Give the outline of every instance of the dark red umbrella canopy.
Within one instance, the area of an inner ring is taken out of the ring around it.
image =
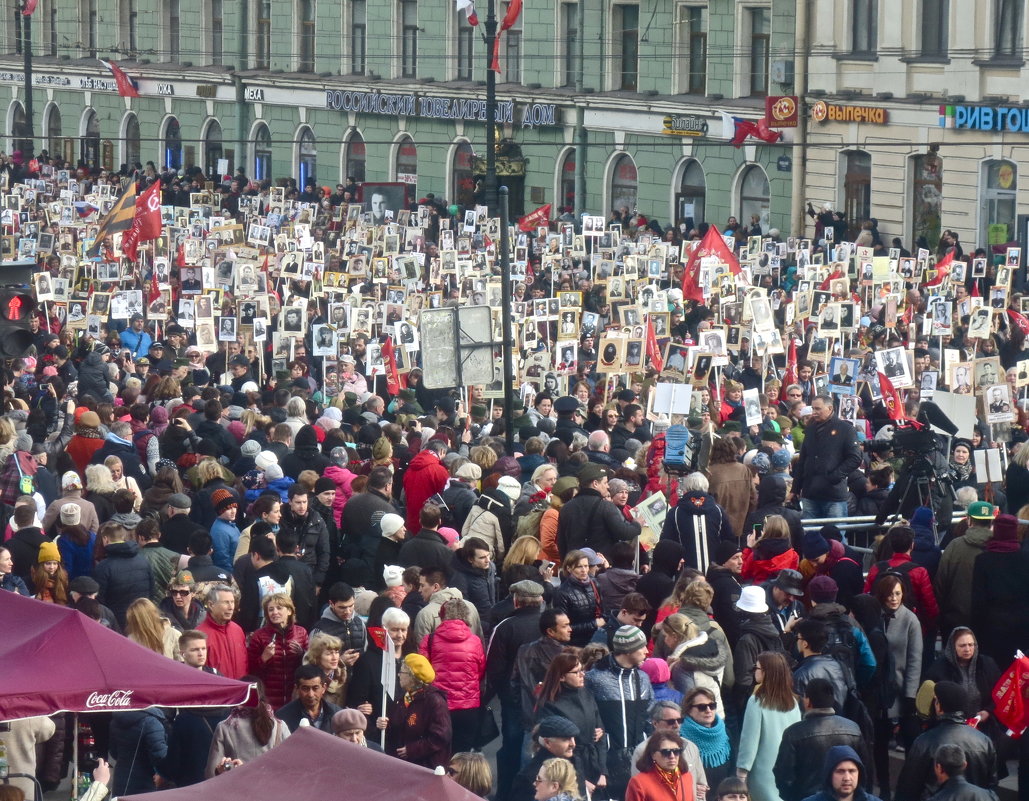
[[[59,711],[82,712],[138,710],[154,706],[175,707],[235,706],[248,701],[253,685],[200,671],[165,657],[135,643],[75,610],[20,596],[12,592],[0,591],[0,714],[0,721],[52,714]]]
[[[482,801],[448,777],[436,774],[431,770],[348,742],[312,727],[301,727],[283,742],[252,761],[199,784],[162,791],[160,801],[196,801],[205,797],[222,801],[253,801],[257,799],[289,799],[293,801],[328,801],[350,799],[365,801]],[[121,796],[120,801],[152,801],[154,795]]]

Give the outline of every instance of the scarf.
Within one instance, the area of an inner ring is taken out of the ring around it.
[[[687,715],[684,719],[680,731],[680,735],[694,743],[699,749],[705,768],[715,768],[727,763],[730,755],[730,743],[726,732],[724,720],[716,714],[714,726],[710,727],[702,726]]]
[[[951,472],[953,478],[959,481],[964,481],[968,479],[973,470],[973,463],[971,460],[964,464],[958,464],[952,461],[950,463]]]
[[[654,766],[657,774],[666,784],[675,796],[680,777],[680,772],[677,766],[670,771],[666,771],[655,764]]]

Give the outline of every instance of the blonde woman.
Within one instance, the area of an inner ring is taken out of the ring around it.
[[[345,707],[346,687],[348,675],[346,666],[341,662],[342,641],[338,638],[327,634],[319,633],[312,637],[309,644],[308,650],[303,659],[303,664],[313,664],[322,668],[328,682],[325,694],[325,699],[341,707]]]
[[[133,602],[127,609],[125,632],[129,639],[155,652],[172,659],[178,659],[179,655],[178,643],[179,632],[173,628],[167,618],[161,616],[156,606],[148,599],[141,598]]]
[[[104,461],[104,465],[110,470],[112,480],[115,486],[120,489],[127,489],[134,496],[133,511],[138,512],[143,500],[139,486],[134,477],[125,474],[122,460],[117,456],[112,455],[107,457]]]
[[[695,687],[707,688],[720,704],[721,700],[719,684],[722,675],[718,646],[685,615],[676,612],[659,624],[663,643],[669,654],[667,661],[671,668],[672,678],[676,690],[685,694]]]
[[[85,470],[85,491],[83,498],[94,505],[98,519],[102,523],[110,519],[115,512],[113,504],[114,494],[118,491],[118,487],[114,482],[111,470],[104,464],[88,465]]]
[[[541,764],[533,781],[535,801],[577,801],[580,797],[578,787],[578,779],[575,768],[569,760],[561,758],[552,758],[546,760]]]

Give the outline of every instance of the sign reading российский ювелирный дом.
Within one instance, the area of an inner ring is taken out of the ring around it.
[[[427,96],[411,94],[372,92],[349,90],[325,89],[325,104],[328,109],[389,116],[412,116],[430,119],[455,119],[486,122],[486,101],[479,98]],[[526,102],[517,104],[508,100],[497,100],[496,122],[503,124],[517,124],[523,127],[551,126],[560,124],[559,110],[555,104]]]

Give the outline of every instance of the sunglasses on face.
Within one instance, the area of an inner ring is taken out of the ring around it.
[[[169,594],[173,596],[185,596],[189,595],[191,591],[187,589],[183,589],[179,590],[169,590]]]
[[[658,750],[658,753],[667,758],[676,757],[680,756],[682,753],[682,748],[664,748]]]
[[[680,717],[673,717],[669,718],[661,719],[661,722],[666,723],[672,724],[679,725],[681,724],[683,719]]]
[[[695,704],[691,707],[700,711],[715,711],[717,708],[717,702],[712,702],[707,704]]]

